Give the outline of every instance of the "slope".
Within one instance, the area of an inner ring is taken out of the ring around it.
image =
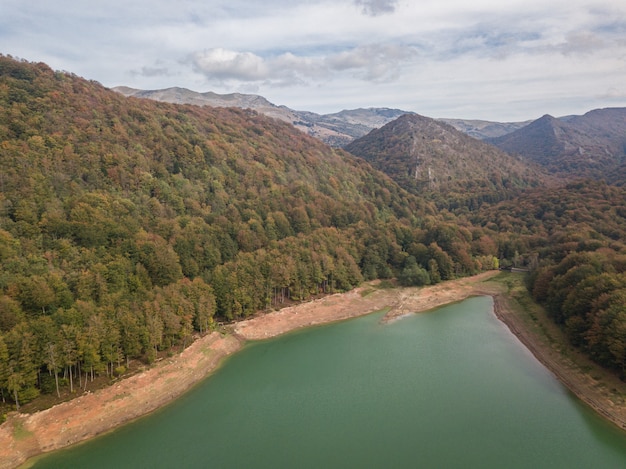
[[[428,194],[436,200],[439,206],[454,208],[466,206],[473,210],[484,201],[492,202],[509,197],[519,189],[537,184],[546,179],[538,170],[520,160],[505,153],[492,146],[474,139],[439,121],[418,115],[405,115],[347,146],[346,150],[370,162],[374,167],[387,173],[404,188],[416,194]]]
[[[527,125],[532,121],[518,122],[498,122],[479,120],[475,120],[452,118],[436,119],[452,126],[456,129],[474,138],[481,140],[504,136]]]
[[[626,161],[626,108],[609,108],[590,111],[582,116],[570,116],[558,119],[547,115],[512,133],[487,141],[512,154],[521,155],[547,168],[550,172],[564,176],[604,178],[610,177],[618,166]]]
[[[227,94],[219,94],[212,92],[200,93],[183,88],[177,87],[159,90],[140,90],[121,86],[113,89],[123,95],[150,99],[170,103],[204,105],[216,107],[236,107],[244,109],[252,109],[260,113],[289,123],[306,134],[313,136],[334,147],[341,147],[394,119],[407,112],[397,109],[377,108],[346,110],[337,113],[321,115],[316,113],[305,111],[297,111],[284,106],[277,106],[261,96],[256,95],[235,93]]]
[[[368,163],[341,150],[335,150],[283,123],[248,110],[177,105],[127,97],[68,73],[55,72],[44,64],[21,62],[0,55],[0,343],[0,393],[12,397],[16,408],[40,394],[71,396],[91,388],[94,379],[111,380],[139,362],[149,362],[189,344],[194,336],[216,327],[216,322],[232,321],[321,294],[350,289],[366,279],[400,277],[407,284],[433,283],[494,267],[495,248],[474,250],[468,228],[445,222],[430,203],[408,193]]]

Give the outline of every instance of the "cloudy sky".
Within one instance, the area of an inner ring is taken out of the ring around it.
[[[430,117],[453,117],[508,121],[533,119],[547,113],[557,116],[582,113],[595,108],[626,105],[626,1],[620,0],[399,0],[106,0],[0,0],[0,53],[32,61],[43,61],[58,70],[66,70],[109,87],[124,85],[142,89],[156,89],[178,86],[200,91],[253,93],[290,108],[325,113],[362,107],[390,107],[417,112]]]

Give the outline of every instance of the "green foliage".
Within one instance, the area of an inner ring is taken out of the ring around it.
[[[483,147],[478,148],[444,127],[426,140],[398,133],[388,147],[376,152],[375,165],[394,152],[412,156],[413,148],[434,171],[436,181],[415,178],[415,159],[383,163],[387,171],[415,195],[410,195],[366,163],[344,152],[333,150],[285,125],[247,111],[179,106],[127,98],[71,75],[53,72],[43,64],[28,64],[0,56],[0,390],[18,406],[42,391],[55,392],[55,373],[66,374],[68,386],[77,373],[120,375],[132,358],[151,362],[175,345],[187,345],[195,334],[211,331],[216,320],[235,320],[323,293],[348,290],[364,280],[397,277],[402,285],[425,285],[505,265],[530,268],[529,289],[577,344],[599,362],[623,372],[626,367],[626,254],[625,189],[591,181],[529,191],[510,201],[522,188],[536,184],[535,173]],[[439,213],[421,195],[458,214]]]
[[[418,265],[416,259],[411,256],[406,259],[404,268],[398,278],[399,283],[404,286],[421,286],[430,284],[430,275],[426,270]]]
[[[610,186],[600,181],[580,181],[561,187],[528,192],[514,202],[504,202],[496,206],[486,207],[473,214],[470,219],[476,224],[482,226],[481,231],[497,243],[500,254],[509,265],[530,269],[527,285],[535,300],[543,304],[555,322],[563,327],[572,344],[578,346],[600,364],[616,370],[626,378],[626,335],[622,334],[626,327],[626,316],[623,312],[626,282],[626,218],[623,209],[626,193],[623,187]]]
[[[306,300],[318,294],[349,290],[366,279],[391,278],[403,272],[411,245],[430,246],[420,253],[415,282],[427,282],[435,261],[441,280],[473,271],[473,251],[467,229],[444,221],[431,204],[409,194],[364,161],[342,151],[332,149],[282,123],[248,111],[180,106],[124,97],[97,84],[66,73],[54,72],[43,64],[26,63],[0,56],[0,335],[0,389],[18,403],[40,385],[50,393],[51,379],[37,380],[38,374],[65,375],[71,388],[78,372],[114,376],[134,358],[150,362],[174,346],[189,344],[195,333],[209,333],[216,320],[235,320],[294,301]],[[448,239],[442,234],[449,229],[454,237]]]
[[[472,138],[439,121],[414,114],[407,114],[392,122],[347,145],[346,150],[370,162],[372,166],[386,173],[403,188],[410,192],[431,200],[439,207],[454,211],[475,210],[484,204],[490,204],[511,198],[520,193],[521,189],[539,185],[543,177],[536,169],[493,146]]]
[[[532,192],[514,202],[486,205],[508,197],[531,180],[521,173],[489,182],[448,184],[448,200],[436,200],[439,207],[467,206],[468,194],[475,198],[473,211],[460,216],[438,211],[416,191],[411,195],[363,160],[342,151],[332,149],[286,125],[249,111],[179,106],[123,97],[96,84],[44,66],[0,58],[0,388],[18,404],[41,385],[50,393],[51,380],[38,381],[37,375],[67,375],[70,388],[78,372],[113,377],[133,359],[150,362],[214,328],[216,321],[236,320],[322,294],[348,290],[366,280],[396,278],[404,285],[424,285],[499,267],[499,262],[534,268],[531,290],[537,299],[553,301],[554,316],[598,356],[622,359],[619,336],[607,334],[605,324],[622,324],[617,294],[621,280],[612,278],[626,269],[623,257],[623,189],[590,183],[552,193]],[[604,258],[591,256],[568,257],[574,252],[604,253],[612,270],[606,270]],[[591,307],[605,312],[596,318],[581,313]],[[580,208],[581,197],[590,202]]]

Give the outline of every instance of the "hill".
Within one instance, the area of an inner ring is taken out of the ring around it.
[[[289,123],[306,134],[313,136],[334,147],[342,147],[357,138],[408,112],[396,109],[377,108],[346,110],[337,113],[322,115],[311,112],[294,110],[284,106],[277,106],[261,96],[256,95],[235,93],[229,94],[219,94],[211,92],[201,93],[178,87],[159,90],[141,90],[125,87],[117,87],[113,89],[123,95],[179,104],[207,105],[214,107],[235,107],[245,109],[252,109],[260,113]]]
[[[452,118],[436,119],[452,126],[456,129],[476,139],[483,140],[504,136],[529,124],[532,121],[516,122],[499,122],[479,120],[475,120]]]
[[[0,55],[0,343],[0,392],[11,397],[16,407],[40,394],[72,396],[89,389],[94,379],[112,380],[140,362],[149,362],[185,345],[220,322],[232,321],[326,293],[350,289],[366,279],[398,277],[404,285],[424,285],[497,267],[496,246],[477,246],[467,227],[442,219],[432,204],[410,194],[362,159],[334,149],[286,124],[249,110],[178,105],[127,97],[71,74],[52,71],[46,64],[21,62]]]
[[[475,229],[481,229],[486,237],[493,239],[499,246],[503,255],[513,260],[513,266],[526,267],[529,271],[526,281],[529,290],[536,301],[543,304],[552,320],[561,327],[571,343],[601,365],[616,372],[622,380],[626,380],[625,364],[626,360],[626,246],[626,188],[609,185],[604,182],[587,179],[574,182],[560,187],[531,189],[513,200],[505,201],[493,206],[484,206],[468,215]]]
[[[557,119],[548,114],[524,127],[506,135],[487,140],[510,154],[521,155],[547,168],[551,173],[565,176],[603,178],[610,178],[616,169],[626,161],[626,108],[608,108],[591,111],[581,116],[570,116]]]
[[[444,123],[408,114],[355,142],[353,150],[397,179],[409,192],[361,158],[330,147],[285,123],[250,110],[179,105],[123,96],[93,82],[37,64],[0,56],[0,393],[3,397],[0,415],[43,393],[50,403],[92,389],[94,381],[106,382],[186,346],[197,336],[226,323],[330,292],[347,290],[367,279],[396,279],[401,285],[425,285],[507,265],[528,267],[530,290],[574,342],[601,364],[623,373],[626,353],[626,265],[624,187],[591,180],[556,185],[522,161],[459,132]],[[586,125],[596,128],[606,117],[592,115]]]
[[[346,150],[368,161],[376,168],[385,172],[404,188],[416,194],[430,194],[440,206],[455,208],[465,206],[474,209],[484,201],[494,202],[510,196],[519,189],[538,184],[546,178],[536,169],[517,158],[509,155],[493,146],[471,138],[445,123],[419,115],[405,115],[346,146]]]

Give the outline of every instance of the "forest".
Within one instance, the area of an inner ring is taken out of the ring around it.
[[[0,398],[17,406],[43,393],[73,392],[77,385],[87,390],[94,377],[124,375],[132,359],[150,363],[173,347],[181,347],[221,322],[228,322],[320,294],[349,290],[365,279],[400,277],[405,285],[435,282],[496,267],[497,246],[437,213],[431,202],[412,196],[364,161],[340,150],[334,150],[283,123],[247,111],[180,106],[126,98],[95,83],[38,64],[0,58],[0,264]]]
[[[475,223],[486,224],[485,229],[507,234],[509,248],[530,270],[526,285],[534,299],[545,307],[551,318],[564,329],[571,343],[587,353],[594,361],[618,373],[622,380],[626,378],[626,189],[610,185],[602,181],[586,180],[573,182],[551,190],[530,191],[517,199],[484,210],[473,217]]]
[[[626,364],[626,229],[625,188],[591,180],[528,188],[515,198],[481,193],[481,203],[456,210],[441,207],[443,194],[409,193],[387,176],[346,151],[331,148],[287,125],[250,111],[168,104],[124,97],[96,83],[42,65],[0,56],[0,396],[5,410],[21,406],[41,395],[75,395],[78,389],[89,390],[96,378],[112,380],[125,374],[133,363],[148,364],[189,344],[216,326],[320,295],[348,290],[369,279],[393,280],[402,285],[425,285],[511,265],[529,267],[528,289],[567,330],[571,340],[603,364],[622,373]]]

